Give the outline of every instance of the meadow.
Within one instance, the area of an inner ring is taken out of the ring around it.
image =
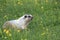
[[[60,40],[60,0],[0,0],[0,40]],[[18,30],[14,30],[12,29],[1,31],[3,30],[2,27],[2,26],[4,23],[5,22],[9,20],[10,20],[14,19],[12,20],[17,19],[23,15],[26,14],[32,14],[33,15],[33,19],[29,25],[28,26],[28,30],[22,30],[24,31]]]

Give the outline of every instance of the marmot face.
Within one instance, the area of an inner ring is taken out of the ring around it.
[[[24,18],[26,21],[27,22],[31,21],[33,18],[34,17],[30,14],[26,14],[25,13]]]

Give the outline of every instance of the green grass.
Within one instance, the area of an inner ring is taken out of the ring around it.
[[[60,0],[0,0],[0,40],[60,40]],[[2,28],[1,30],[3,23],[4,25],[4,21],[5,22],[8,20],[16,19],[22,16],[23,15],[25,14],[32,14],[34,18],[33,19],[29,25],[28,26],[28,30],[24,30],[20,32],[17,32],[17,30],[11,30],[10,28],[10,31],[8,35],[4,32],[2,32]],[[10,35],[12,36],[9,36]]]

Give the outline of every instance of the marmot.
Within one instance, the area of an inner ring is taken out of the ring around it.
[[[21,17],[15,20],[6,21],[3,25],[3,28],[10,28],[8,27],[19,29],[26,29],[28,24],[29,24],[29,23],[33,18],[34,17],[30,14],[26,14]]]

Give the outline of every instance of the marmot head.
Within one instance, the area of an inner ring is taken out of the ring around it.
[[[26,14],[23,16],[26,22],[28,22],[32,20],[33,18],[34,17],[30,14]]]

